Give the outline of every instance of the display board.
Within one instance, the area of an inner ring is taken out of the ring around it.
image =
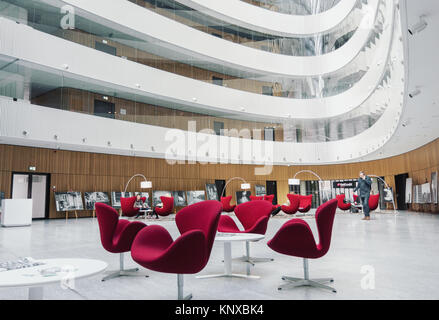
[[[104,203],[110,205],[110,201],[108,193],[104,192],[85,192],[84,195],[84,201],[85,209],[88,210],[95,210],[95,203]]]
[[[160,206],[162,206],[162,200],[159,198],[163,196],[166,197],[172,197],[172,193],[171,191],[167,191],[157,190],[158,191],[153,191],[152,203],[153,207]]]
[[[246,202],[250,201],[251,192],[249,191],[236,191],[236,200],[238,205]]]
[[[112,193],[111,191],[111,201],[113,208],[118,209],[122,208],[121,207],[120,200],[121,197],[126,198],[132,197],[134,195],[130,192],[117,192],[113,191]]]
[[[438,180],[437,171],[431,173],[431,203],[437,204],[438,202]]]
[[[266,194],[266,187],[263,185],[255,185],[255,195],[258,196],[265,196]]]
[[[406,203],[410,204],[411,203],[413,202],[413,182],[412,178],[407,178],[406,180],[405,197]]]
[[[189,205],[200,202],[205,200],[205,191],[203,190],[197,190],[195,191],[187,191],[187,201],[188,205]]]
[[[217,188],[215,184],[206,184],[206,196],[207,200],[215,200],[219,201],[218,195]]]
[[[177,207],[183,207],[187,205],[186,196],[184,191],[174,191],[173,190],[172,195],[174,199],[174,206]]]
[[[83,202],[81,192],[55,192],[55,198],[56,210],[59,212],[84,210]]]

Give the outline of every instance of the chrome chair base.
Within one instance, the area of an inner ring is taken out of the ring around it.
[[[329,286],[325,285],[325,283],[333,283],[334,279],[330,278],[326,278],[312,279],[309,278],[309,268],[308,259],[304,257],[303,262],[304,274],[304,278],[299,278],[287,276],[283,276],[282,279],[288,283],[279,286],[277,290],[290,289],[302,286],[307,286],[329,290],[335,293],[338,292],[334,288]]]
[[[139,271],[139,268],[125,269],[124,268],[124,253],[120,253],[119,256],[120,267],[119,270],[105,272],[108,274],[100,281],[105,281],[111,279],[124,276],[136,276],[149,277],[148,275],[135,273],[135,272]]]
[[[178,300],[191,300],[193,297],[192,293],[185,296],[183,294],[184,281],[184,277],[183,274],[177,274],[177,280],[178,296]]]
[[[279,286],[278,290],[290,289],[302,286],[307,286],[325,289],[333,292],[335,293],[338,291],[332,287],[325,285],[325,283],[332,283],[335,281],[331,278],[313,279],[304,279],[291,277],[287,276],[283,276],[281,280],[287,281],[287,283]]]
[[[269,262],[274,261],[274,259],[272,258],[260,258],[243,256],[241,257],[235,258],[232,260],[244,262],[251,264],[253,266],[256,264],[254,263]]]

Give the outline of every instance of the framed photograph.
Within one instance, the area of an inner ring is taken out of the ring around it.
[[[196,191],[187,191],[187,201],[188,205],[189,205],[203,201],[205,201],[205,191],[203,190],[198,190]]]
[[[55,197],[56,211],[60,212],[71,211],[75,211],[84,210],[83,202],[81,192],[55,192]]]
[[[237,191],[236,194],[236,200],[238,205],[246,202],[250,201],[250,199],[251,191]]]
[[[5,193],[1,191],[0,192],[0,212],[2,209],[2,200],[5,199]]]
[[[172,194],[174,198],[174,206],[177,207],[183,207],[187,205],[185,193],[184,191],[173,191]]]
[[[413,199],[413,183],[412,178],[407,178],[406,181],[405,198],[405,202],[409,204],[410,203],[414,202]]]
[[[255,195],[258,196],[262,196],[266,195],[266,187],[263,185],[255,185]]]
[[[84,200],[85,210],[95,210],[95,203],[104,203],[110,205],[110,201],[108,193],[104,192],[85,192],[84,195]]]
[[[160,198],[162,196],[168,197],[172,197],[172,195],[171,191],[153,191],[152,203],[153,207],[160,206],[162,206],[162,202]]]
[[[217,188],[215,184],[206,184],[206,190],[207,200],[215,200],[219,201],[218,195]]]
[[[111,201],[113,208],[118,209],[122,208],[121,207],[120,200],[121,197],[126,198],[131,197],[134,195],[130,192],[111,192]]]
[[[437,204],[438,202],[438,180],[437,171],[431,173],[431,203]]]
[[[389,187],[390,188],[384,188],[384,202],[393,202],[393,188]]]
[[[431,203],[431,187],[430,183],[426,183],[421,185],[422,193],[421,203],[422,203],[426,204]]]

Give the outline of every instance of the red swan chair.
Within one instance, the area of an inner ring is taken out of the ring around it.
[[[350,209],[351,207],[351,203],[344,203],[345,195],[346,194],[341,194],[336,196],[338,207],[340,209],[345,211]]]
[[[221,204],[215,200],[209,200],[193,204],[182,209],[177,214],[175,220],[181,235],[174,241],[169,233],[164,227],[157,225],[151,225],[139,232],[133,243],[131,253],[132,259],[142,266],[151,270],[160,272],[177,274],[178,286],[178,299],[192,299],[191,294],[183,298],[183,274],[192,274],[200,272],[208,262],[215,237],[222,208]]]
[[[133,207],[136,200],[136,199],[135,195],[134,197],[123,198],[122,196],[120,199],[122,216],[131,217],[137,216],[138,214],[139,208],[135,208]],[[142,197],[141,199],[144,203],[146,201],[146,197]]]
[[[174,206],[174,198],[172,197],[161,196],[160,198],[162,202],[163,206],[164,207],[155,207],[155,211],[158,215],[163,216],[167,216],[173,212]]]
[[[260,200],[264,200],[264,196],[252,196],[251,194],[250,199],[251,201]]]
[[[298,211],[302,213],[304,213],[308,212],[311,208],[312,202],[312,200],[313,194],[305,196],[300,195],[300,202]]]
[[[285,276],[281,279],[289,283],[277,287],[280,291],[284,288],[292,288],[300,286],[311,286],[330,290],[336,293],[335,289],[324,284],[325,283],[335,281],[331,278],[315,279],[309,279],[308,259],[316,259],[325,255],[328,251],[330,247],[333,223],[337,206],[337,199],[333,199],[323,204],[317,209],[315,217],[317,225],[319,237],[319,244],[316,243],[312,232],[307,222],[301,219],[294,219],[287,221],[267,244],[270,248],[279,253],[291,256],[299,257],[303,258],[304,266],[304,279]]]
[[[370,195],[369,200],[369,207],[370,211],[373,211],[377,209],[379,204],[380,195],[378,194],[374,195]]]
[[[272,205],[272,210],[274,210],[280,207],[280,205],[275,205],[273,204],[274,196],[275,195],[265,195],[263,198],[263,200],[270,202]]]
[[[125,219],[119,219],[119,216],[116,210],[109,206],[103,203],[96,203],[95,208],[99,226],[101,242],[105,250],[106,250],[112,253],[119,253],[120,257],[120,267],[118,271],[111,273],[102,279],[102,281],[121,276],[133,276],[132,271],[138,271],[138,268],[124,270],[124,253],[130,251],[132,243],[139,231],[146,227],[144,223],[136,221],[132,222]]]
[[[228,196],[226,197],[221,197],[221,203],[223,207],[223,211],[228,212],[233,212],[236,206],[237,205],[232,205],[230,204],[232,197],[233,196]]]
[[[252,233],[265,235],[272,208],[272,204],[264,200],[254,200],[238,205],[235,209],[235,215],[244,228],[245,229],[241,231],[233,219],[227,215],[222,215],[219,220],[218,231],[226,233]],[[246,255],[242,257],[238,258],[238,260],[246,262],[252,265],[257,262],[261,262],[274,261],[270,258],[254,258],[250,257],[250,245],[249,241],[246,241]]]
[[[287,198],[288,198],[290,203],[288,206],[284,205],[281,206],[281,210],[285,213],[290,214],[294,214],[298,211],[300,202],[300,196],[295,194],[287,194]]]
[[[370,211],[373,211],[377,209],[379,204],[380,195],[378,194],[374,195],[370,195],[369,200],[369,207]],[[357,195],[353,195],[354,199],[354,202],[359,204],[362,201],[358,201],[359,196]]]

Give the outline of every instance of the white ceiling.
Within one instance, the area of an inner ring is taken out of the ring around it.
[[[406,81],[406,93],[404,110],[398,128],[393,136],[383,148],[362,158],[363,161],[384,158],[401,154],[415,149],[432,141],[439,137],[439,64],[438,60],[439,42],[439,0],[400,0],[402,19],[403,38],[405,50]],[[409,35],[407,29],[417,23],[421,15],[426,15],[425,19],[428,24],[427,28],[417,34]],[[422,93],[412,98],[407,95],[418,87]]]

